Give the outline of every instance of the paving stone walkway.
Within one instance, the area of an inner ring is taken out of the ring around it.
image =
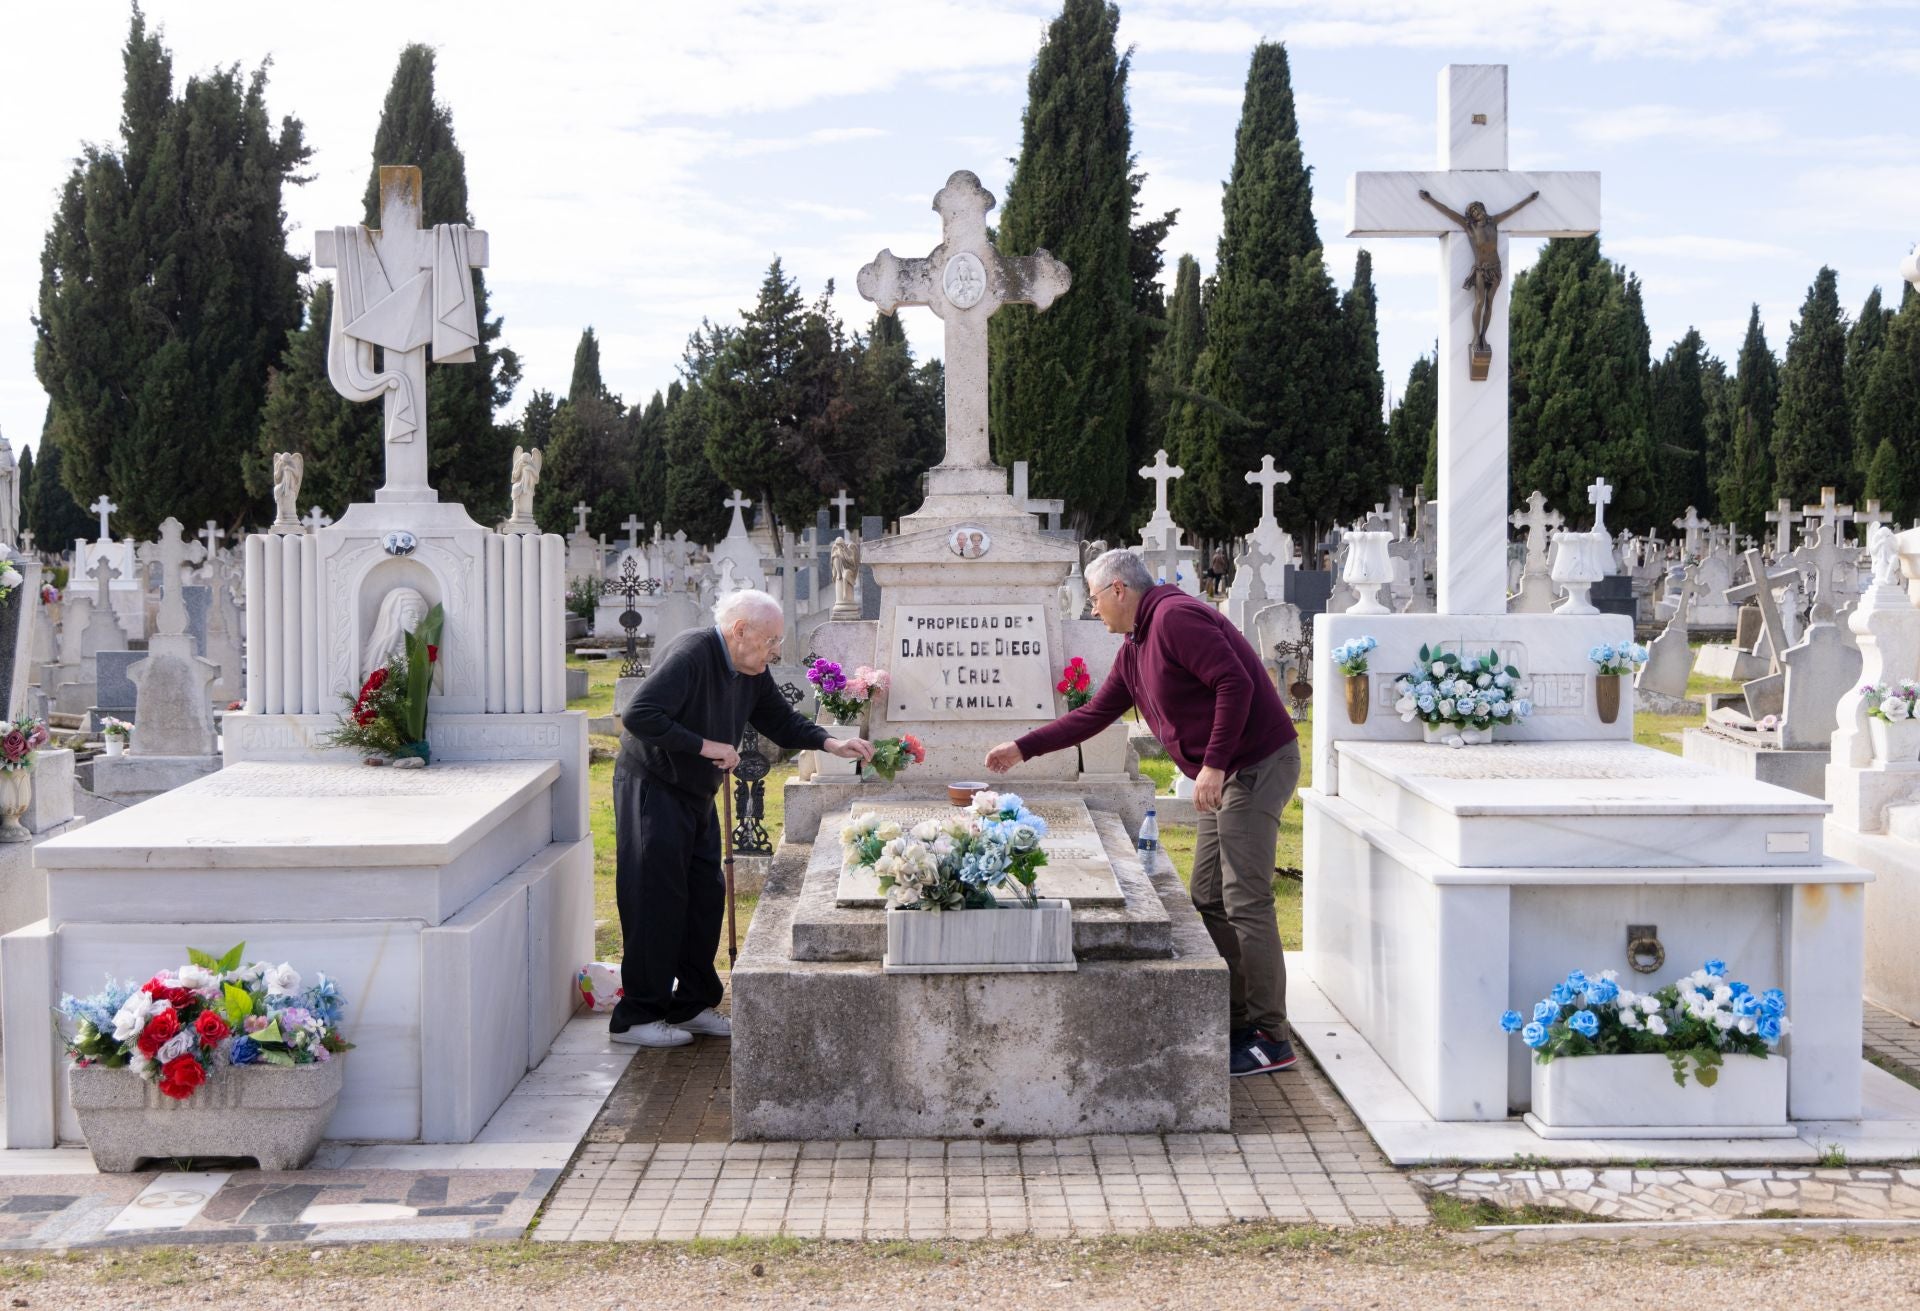
[[[1239,1080],[1233,1087],[1232,1133],[1104,1136],[1010,1142],[906,1140],[748,1144],[729,1143],[729,1054],[726,1043],[703,1039],[686,1048],[638,1053],[590,1130],[582,1153],[558,1186],[534,1236],[546,1242],[775,1235],[859,1239],[931,1239],[1108,1234],[1259,1219],[1340,1225],[1427,1224],[1427,1206],[1406,1177],[1387,1163],[1322,1074],[1308,1060],[1284,1073]]]
[[[1416,1171],[1411,1178],[1423,1188],[1470,1202],[1487,1201],[1508,1209],[1537,1206],[1569,1209],[1598,1220],[1708,1221],[1785,1217],[1880,1219],[1920,1219],[1920,1169],[1789,1169],[1785,1168],[1661,1169],[1607,1169]]]

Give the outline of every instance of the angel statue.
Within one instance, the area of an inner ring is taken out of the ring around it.
[[[304,456],[297,452],[278,452],[273,455],[273,491],[277,513],[272,527],[297,532],[304,531],[297,508],[297,500],[303,477]]]
[[[1868,550],[1872,565],[1873,582],[1876,587],[1900,587],[1903,581],[1897,534],[1886,525],[1875,523],[1868,530]]]
[[[516,444],[513,451],[510,490],[511,512],[509,523],[515,526],[530,526],[535,524],[534,511],[535,492],[541,473],[543,458],[540,448],[524,449]]]
[[[854,598],[854,587],[860,564],[860,545],[851,538],[844,536],[834,540],[831,547],[832,578],[835,590],[835,600],[831,617],[843,619],[859,617],[859,607]]]

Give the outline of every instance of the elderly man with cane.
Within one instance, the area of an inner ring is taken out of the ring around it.
[[[1195,782],[1196,844],[1190,885],[1193,904],[1230,968],[1230,1074],[1240,1076],[1283,1070],[1296,1062],[1286,1023],[1285,970],[1273,903],[1274,861],[1280,818],[1300,778],[1301,759],[1296,730],[1257,654],[1239,631],[1214,607],[1170,584],[1157,585],[1143,561],[1130,551],[1113,549],[1086,566],[1085,576],[1095,613],[1111,631],[1126,635],[1111,671],[1088,704],[989,753],[985,764],[997,773],[1038,755],[1077,745],[1135,706],[1176,765]]]
[[[687,631],[666,644],[621,716],[625,734],[614,774],[617,903],[623,932],[622,995],[609,1020],[612,1040],[647,1047],[676,1047],[690,1042],[695,1034],[730,1037],[730,1022],[715,1010],[724,992],[714,961],[727,903],[721,872],[721,832],[713,798],[740,757],[736,745],[749,721],[765,738],[785,748],[824,750],[843,757],[870,760],[873,748],[863,740],[834,740],[786,703],[768,670],[780,651],[784,620],[780,603],[764,592],[743,589],[724,596],[716,608],[716,625]]]

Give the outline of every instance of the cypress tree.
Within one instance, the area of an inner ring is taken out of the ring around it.
[[[1653,520],[1656,525],[1683,516],[1687,506],[1706,507],[1712,503],[1708,456],[1706,369],[1708,357],[1701,335],[1692,327],[1651,370],[1652,437],[1662,475],[1656,482],[1663,494],[1652,506]]]
[[[1901,307],[1888,324],[1884,348],[1878,352],[1871,376],[1862,392],[1855,425],[1856,434],[1875,440],[1875,454],[1865,484],[1865,497],[1879,499],[1899,522],[1907,522],[1920,513],[1920,482],[1907,470],[1920,448],[1920,293],[1908,286]]]
[[[1134,184],[1126,93],[1129,59],[1115,48],[1118,8],[1104,0],[1067,0],[1049,27],[1031,69],[1021,142],[996,241],[1003,253],[1024,255],[1044,247],[1072,269],[1073,289],[1042,315],[1022,305],[1003,308],[990,321],[990,431],[998,461],[1029,460],[1035,495],[1064,497],[1077,527],[1101,532],[1123,527],[1134,493],[1129,465],[1136,364],[1140,346],[1132,277]]]
[[[27,520],[33,500],[33,489],[35,462],[32,447],[21,450],[17,463],[17,480],[19,511],[16,521],[16,532],[31,527]]]
[[[854,481],[850,484],[863,512],[891,519],[912,511],[920,504],[920,478],[941,456],[944,446],[943,403],[935,397],[930,405],[924,392],[929,375],[915,366],[898,317],[876,313],[866,338],[855,340],[844,377],[843,406],[849,444],[859,453],[850,463]]]
[[[1135,225],[1131,230],[1130,263],[1132,290],[1132,347],[1128,364],[1132,390],[1128,403],[1128,468],[1135,469],[1151,462],[1154,451],[1165,445],[1165,407],[1159,403],[1152,375],[1153,360],[1166,333],[1168,308],[1160,280],[1164,265],[1164,242],[1179,212],[1171,209],[1156,219]],[[1143,523],[1151,512],[1153,497],[1151,482],[1135,477],[1128,480],[1132,493],[1132,522]],[[1138,193],[1147,176],[1136,172],[1129,177],[1132,213],[1139,213]]]
[[[1362,248],[1357,254],[1353,285],[1341,300],[1341,320],[1345,331],[1350,413],[1347,459],[1349,472],[1342,504],[1353,508],[1373,489],[1383,486],[1388,462],[1384,414],[1384,376],[1380,369],[1377,320],[1377,297],[1372,278],[1371,253]]]
[[[1431,496],[1436,489],[1434,482],[1428,480],[1431,464],[1431,454],[1437,441],[1437,376],[1434,356],[1421,355],[1412,363],[1404,389],[1389,418],[1386,437],[1387,461],[1385,473],[1375,486],[1396,484],[1406,488],[1425,486]]]
[[[703,322],[702,327],[691,335],[685,349],[681,369],[685,383],[676,380],[668,389],[662,427],[667,469],[663,519],[668,535],[682,529],[693,542],[715,543],[726,530],[729,516],[722,503],[730,490],[713,470],[705,452],[708,427],[706,382],[716,370],[719,358],[730,349],[735,330]]]
[[[37,544],[50,553],[68,550],[73,542],[82,539],[90,540],[97,535],[97,522],[75,502],[65,483],[62,472],[64,443],[59,439],[53,407],[50,403],[42,432],[31,502],[23,501],[23,526],[33,529]]]
[[[637,408],[633,418],[634,444],[630,462],[631,488],[628,494],[634,513],[646,524],[664,523],[666,466],[664,431],[666,404],[662,393],[656,390],[644,408]]]
[[[1587,502],[1586,488],[1598,475],[1619,489],[1609,512],[1617,526],[1652,524],[1660,498],[1652,475],[1648,333],[1637,279],[1601,257],[1598,237],[1550,240],[1534,267],[1514,278],[1510,331],[1512,362],[1510,393],[1512,411],[1511,494],[1539,489],[1551,504],[1576,517]]]
[[[189,78],[176,98],[169,53],[136,6],[124,52],[125,83],[119,148],[88,147],[65,185],[43,251],[34,368],[56,411],[64,481],[83,500],[106,491],[119,505],[123,530],[145,536],[166,516],[238,524],[250,509],[241,464],[258,428],[270,370],[300,318],[299,261],[287,253],[282,194],[309,158],[299,121],[286,117],[276,130],[266,113],[266,66],[243,78],[237,65]]]
[[[1317,533],[1357,503],[1358,480],[1350,466],[1348,342],[1337,295],[1325,269],[1311,211],[1311,173],[1303,161],[1285,48],[1264,42],[1252,53],[1230,177],[1223,196],[1223,225],[1207,318],[1207,344],[1194,369],[1191,405],[1182,411],[1182,449],[1196,455],[1184,468],[1203,491],[1210,518],[1185,526],[1200,535],[1218,538],[1247,531],[1258,516],[1259,500],[1244,478],[1267,452],[1295,475],[1276,497],[1276,514],[1296,531]]]
[[[1773,432],[1779,392],[1779,365],[1768,345],[1758,311],[1754,303],[1732,381],[1728,423],[1730,438],[1727,458],[1718,475],[1719,517],[1754,533],[1765,523],[1764,514],[1771,506],[1774,479]]]
[[[334,291],[332,282],[316,283],[308,300],[306,324],[290,338],[270,381],[257,439],[246,460],[247,485],[264,498],[272,493],[272,454],[283,451],[303,454],[302,500],[338,516],[350,504],[369,501],[385,476],[381,431],[383,406],[376,402],[355,405],[333,388],[327,376],[328,335]]]
[[[1191,402],[1191,383],[1196,364],[1206,345],[1206,325],[1199,265],[1192,255],[1183,254],[1177,263],[1174,294],[1166,313],[1166,329],[1150,363],[1151,403],[1159,416],[1160,436],[1154,449],[1167,448],[1173,463],[1181,468],[1197,468],[1200,456],[1190,442],[1194,426],[1186,411]],[[1206,495],[1198,478],[1183,477],[1170,485],[1170,509],[1176,521],[1198,533],[1213,523]]]
[[[584,330],[577,346],[566,400],[571,402],[604,395],[605,389],[601,373],[599,343],[590,324]]]
[[[1796,504],[1820,501],[1823,486],[1848,487],[1854,468],[1853,434],[1848,412],[1844,373],[1847,327],[1838,300],[1836,274],[1824,265],[1816,276],[1791,334],[1779,382],[1779,401],[1773,433],[1774,496],[1792,498]]]
[[[1847,335],[1844,375],[1848,412],[1853,425],[1854,478],[1846,490],[1856,497],[1861,490],[1870,465],[1876,455],[1878,438],[1860,431],[1858,420],[1867,387],[1879,355],[1884,347],[1894,311],[1883,307],[1881,289],[1875,285]]]
[[[542,475],[536,493],[538,521],[552,530],[562,531],[575,520],[572,507],[583,500],[589,507],[587,532],[612,534],[633,509],[628,499],[632,488],[631,452],[634,422],[618,396],[588,392],[578,400],[559,403],[553,415],[543,457]]]

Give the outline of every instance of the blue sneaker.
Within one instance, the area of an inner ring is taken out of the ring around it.
[[[1275,1072],[1292,1067],[1299,1059],[1288,1040],[1274,1038],[1260,1030],[1254,1030],[1251,1040],[1236,1045],[1231,1054],[1230,1073],[1233,1077]]]

